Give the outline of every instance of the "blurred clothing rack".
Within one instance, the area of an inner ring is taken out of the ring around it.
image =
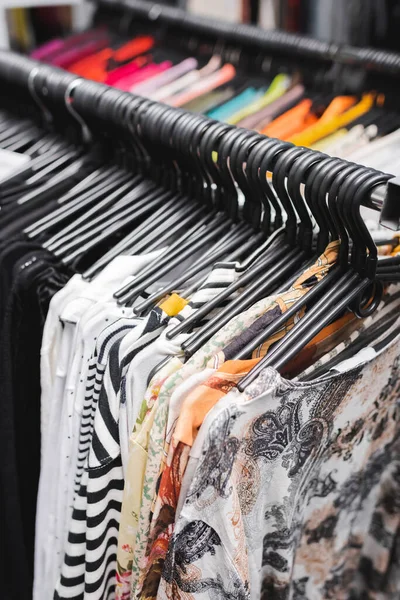
[[[166,28],[182,30],[193,36],[203,36],[223,47],[232,44],[238,46],[244,50],[261,51],[267,55],[269,52],[283,56],[315,61],[324,63],[328,66],[334,64],[346,66],[360,67],[368,72],[376,72],[398,77],[400,73],[400,54],[369,48],[357,48],[352,46],[329,43],[316,40],[306,36],[280,31],[267,31],[253,25],[243,24],[234,24],[198,16],[190,14],[182,9],[149,2],[142,0],[93,0],[97,7],[97,19],[103,14],[107,13],[111,17],[123,14],[129,17],[128,21],[138,20],[159,25]]]

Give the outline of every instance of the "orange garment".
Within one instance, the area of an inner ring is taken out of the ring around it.
[[[324,123],[343,113],[350,108],[356,103],[356,98],[352,96],[338,96],[332,100],[318,121],[318,123]]]
[[[262,134],[283,140],[287,139],[299,131],[318,121],[317,116],[312,113],[311,110],[313,103],[312,99],[304,99],[294,107],[278,117],[265,127],[261,132]]]
[[[297,376],[312,365],[320,356],[329,352],[342,340],[344,336],[348,337],[359,325],[358,319],[352,313],[348,313],[327,326],[320,332],[288,363],[282,369],[281,374],[290,379]]]
[[[309,130],[312,126],[329,122],[335,117],[341,114],[355,104],[357,98],[350,96],[339,96],[334,98],[323,113],[319,118],[311,110],[314,102],[310,99],[303,100],[295,107],[282,115],[276,119],[261,132],[266,135],[284,140],[292,141],[292,137]]]
[[[172,293],[172,294],[166,297],[159,305],[163,312],[165,312],[169,317],[175,316],[180,313],[180,312],[188,303],[188,301],[180,296],[176,293]]]
[[[234,360],[225,362],[211,377],[188,394],[183,403],[172,439],[172,445],[176,446],[179,441],[191,446],[204,419],[211,408],[225,395],[259,362],[260,358],[246,360]]]
[[[113,55],[113,59],[118,62],[122,63],[128,60],[133,56],[141,54],[144,52],[146,52],[153,47],[154,43],[154,38],[151,36],[138,36],[131,41],[125,44],[119,48],[114,51]]]
[[[78,75],[84,76],[87,73],[91,66],[95,66],[97,64],[101,64],[108,60],[112,56],[113,52],[111,48],[106,48],[98,52],[82,59],[81,59],[70,65],[69,70],[70,71]]]
[[[102,83],[106,82],[109,75],[119,69],[108,71],[101,65],[96,64],[87,68],[85,76],[88,79]],[[149,57],[141,56],[131,61],[128,65],[136,65],[138,70],[147,65],[149,61]],[[126,68],[125,64],[123,68]]]

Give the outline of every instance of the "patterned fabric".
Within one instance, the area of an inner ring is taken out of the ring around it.
[[[214,359],[214,367],[218,368],[224,361],[234,359],[235,355],[241,350],[269,325],[289,309],[298,300],[308,292],[310,288],[323,279],[328,272],[331,266],[335,264],[338,255],[339,241],[334,241],[329,244],[324,252],[313,265],[304,271],[288,291],[276,296],[271,296],[273,302],[267,311],[256,319],[220,351],[216,352]],[[281,339],[287,332],[291,330],[297,321],[304,315],[305,309],[303,308],[290,318],[271,336],[253,352],[253,358],[265,356],[270,346]]]
[[[141,507],[147,527],[147,534],[142,544],[147,545],[149,529],[155,504],[157,500],[157,489],[162,476],[169,451],[171,435],[175,425],[174,420],[168,417],[170,398],[179,385],[193,374],[207,367],[217,368],[226,360],[223,350],[259,318],[271,311],[275,318],[287,309],[328,273],[331,266],[335,264],[338,254],[339,242],[335,241],[330,244],[325,251],[312,266],[305,270],[288,291],[262,299],[245,312],[235,317],[224,327],[218,332],[179,370],[166,381],[160,391],[157,401],[157,416],[151,431],[149,455],[152,459],[146,470],[145,480],[152,491],[153,501]],[[139,581],[132,577],[132,597],[141,597],[141,583],[144,579],[143,574]],[[136,561],[145,569],[145,557],[139,556]],[[177,420],[180,407],[175,407]],[[145,598],[154,597],[145,594]]]
[[[156,404],[161,387],[168,378],[182,367],[182,353],[179,348],[178,356],[171,356],[170,360],[152,379],[143,399],[137,398],[141,403],[137,420],[129,441],[129,455],[124,488],[118,539],[116,582],[116,600],[129,598],[132,581],[136,581],[139,573],[138,564],[139,556],[144,555],[148,534],[148,516],[154,493],[153,482],[149,474],[155,469],[155,477],[158,472],[158,462],[153,468],[154,453],[149,451],[150,435],[160,427]],[[239,264],[232,262],[216,263],[206,280],[177,315],[169,321],[166,331],[171,331],[177,325],[235,281],[239,275]],[[213,318],[214,310],[207,318]]]
[[[125,600],[129,600],[132,578],[138,576],[138,569],[134,560],[136,545],[147,534],[146,525],[143,519],[139,522],[142,502],[151,502],[153,498],[144,480],[148,457],[148,448],[150,433],[153,426],[156,412],[154,405],[163,381],[182,365],[181,361],[172,359],[153,380],[149,387],[136,424],[135,429],[130,438],[130,450],[123,494],[118,540],[118,547],[116,581],[116,597]]]
[[[86,384],[85,400],[80,429],[78,456],[75,478],[75,494],[73,505],[72,517],[69,526],[68,538],[60,577],[56,587],[55,599],[68,598],[78,598],[83,595],[84,587],[84,572],[86,545],[87,476],[87,459],[90,448],[95,414],[107,365],[108,356],[114,342],[120,340],[125,334],[136,326],[138,320],[132,319],[120,319],[105,329],[98,338],[94,354],[88,365],[88,374]]]
[[[185,398],[173,434],[166,465],[160,481],[157,500],[152,520],[152,524],[147,546],[146,557],[142,573],[143,597],[148,597],[151,589],[157,590],[160,575],[171,535],[173,531],[176,511],[182,480],[189,456],[190,448],[205,417],[211,408],[239,382],[261,359],[261,357],[246,361],[227,361],[208,379]],[[349,321],[359,323],[352,315],[347,315],[325,329],[321,335],[321,341],[327,337],[342,334],[344,329],[348,332]],[[248,330],[241,335],[245,338],[245,345],[249,340],[246,335]],[[230,356],[230,350],[224,349],[224,356]],[[262,347],[265,351],[269,343],[264,343]],[[230,346],[235,346],[236,339]],[[262,317],[256,321],[262,321]]]
[[[198,431],[205,417],[211,408],[235,387],[238,382],[262,359],[253,359],[246,361],[228,361],[206,380],[185,397],[173,435],[165,468],[162,475],[158,491],[157,499],[152,517],[146,552],[142,565],[140,584],[142,589],[142,597],[147,598],[156,596],[165,558],[174,527],[176,511],[183,477],[189,457],[190,450]]]
[[[148,448],[149,459],[146,469],[144,484],[147,493],[142,498],[140,517],[143,527],[136,538],[135,553],[133,560],[133,565],[131,581],[131,596],[139,595],[138,583],[139,569],[147,544],[152,512],[157,496],[158,482],[162,474],[165,459],[168,454],[166,437],[169,403],[172,396],[179,386],[193,375],[203,370],[207,366],[199,356],[199,352],[183,366],[178,358],[174,359],[177,370],[162,385],[152,410],[158,411],[151,430]],[[237,319],[234,325],[216,334],[219,344],[223,345],[223,340],[229,341],[247,325],[252,319],[250,310],[245,318]],[[127,484],[131,486],[136,486],[136,479]],[[208,360],[213,357],[207,352],[206,356]],[[167,430],[172,431],[173,427]],[[150,415],[146,418],[151,419]]]
[[[398,338],[372,360],[345,373],[322,378],[312,383],[293,383],[282,378],[271,368],[266,368],[244,394],[233,391],[209,413],[192,449],[188,469],[194,471],[167,555],[157,599],[190,600],[216,598],[264,599],[315,598],[326,600],[342,598],[392,600],[400,595],[398,572],[400,508],[400,437],[399,432],[400,342]]]
[[[245,330],[231,342],[221,351],[217,355],[219,363],[221,364],[226,361],[234,359],[237,353],[243,349],[249,343],[254,339],[273,322],[280,317],[287,308],[286,303],[282,302],[280,298],[276,298],[277,305],[261,316],[257,319]],[[277,339],[280,339],[284,334],[283,327],[279,332]],[[289,328],[293,327],[294,321],[293,316],[290,320]],[[272,344],[275,339],[270,343]]]

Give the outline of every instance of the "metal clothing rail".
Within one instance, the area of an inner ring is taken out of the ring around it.
[[[209,152],[230,153],[228,137],[232,130],[250,134],[254,143],[268,142],[269,138],[263,135],[226,125],[200,115],[196,115],[133,95],[96,82],[85,80],[61,69],[31,59],[9,51],[0,51],[0,81],[3,103],[14,111],[22,105],[22,116],[26,116],[28,110],[41,117],[44,124],[50,124],[54,128],[59,128],[74,141],[79,139],[75,131],[80,130],[80,143],[84,137],[83,130],[87,128],[99,136],[111,136],[120,146],[126,142],[129,147],[150,148],[156,158],[168,164],[170,153],[187,158],[187,140],[191,138],[195,130],[205,132],[209,129],[220,128],[220,133],[215,140],[215,145],[209,148]],[[391,177],[386,184],[374,186],[372,192],[363,200],[363,205],[380,212],[380,222],[391,230],[400,230],[400,177]],[[288,152],[293,146],[279,140],[273,140],[281,152]],[[300,154],[305,156],[326,157],[318,152],[303,147]],[[165,124],[173,121],[176,136],[172,139],[166,132]],[[377,170],[359,167],[370,172],[372,178],[377,175]],[[154,164],[150,161],[148,176],[153,176]],[[192,119],[193,132],[188,133],[188,119]],[[262,156],[251,167],[261,168]],[[138,120],[136,129],[131,127],[134,119]],[[350,163],[342,159],[343,168]],[[194,177],[199,172],[193,169]],[[165,160],[163,153],[163,147],[166,151]],[[209,169],[205,163],[203,170]],[[71,136],[71,129],[76,136]]]
[[[121,13],[163,25],[180,29],[192,35],[202,35],[213,38],[227,44],[233,44],[267,53],[271,52],[287,56],[314,60],[319,62],[361,67],[366,70],[400,77],[400,54],[371,48],[359,48],[347,45],[341,45],[320,41],[306,36],[279,31],[264,30],[254,25],[231,23],[190,14],[182,9],[141,0],[92,0],[100,9],[104,8],[110,12]]]

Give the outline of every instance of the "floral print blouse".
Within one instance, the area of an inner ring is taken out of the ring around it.
[[[190,375],[207,367],[218,368],[231,353],[233,354],[248,342],[248,332],[252,327],[251,336],[282,314],[328,273],[331,266],[335,264],[340,243],[336,241],[330,244],[316,262],[303,272],[288,291],[263,299],[246,311],[234,318],[194,355],[182,368],[169,378],[160,392],[158,400],[158,425],[152,429],[149,455],[152,459],[148,463],[145,476],[146,490],[153,486],[154,498],[147,512],[144,513],[147,525],[147,531],[140,546],[141,550],[136,557],[140,572],[139,580],[132,578],[132,597],[148,600],[155,598],[161,573],[160,568],[167,548],[174,515],[173,501],[166,503],[170,510],[168,524],[165,520],[165,509],[160,513],[160,506],[164,504],[164,498],[160,498],[161,483],[167,459],[172,435],[181,410],[181,405],[171,405],[170,400],[174,391]],[[267,350],[270,344],[281,338],[301,315],[297,314],[287,325],[279,330],[272,340],[268,340],[260,350],[262,356]],[[182,452],[180,468],[184,470],[184,460],[187,452],[180,448]],[[154,511],[158,504],[157,517],[153,525]],[[148,544],[145,555],[143,551],[144,543]],[[171,464],[176,464],[176,460],[171,460]],[[168,470],[166,477],[171,476]]]
[[[400,510],[400,440],[399,417],[400,367],[400,341],[398,337],[372,359],[345,372],[327,376],[309,383],[289,382],[270,367],[264,370],[243,395],[234,390],[209,413],[192,448],[182,488],[182,506],[167,553],[157,600],[198,600],[216,598],[248,600],[287,599],[393,600],[400,597],[399,540]]]

